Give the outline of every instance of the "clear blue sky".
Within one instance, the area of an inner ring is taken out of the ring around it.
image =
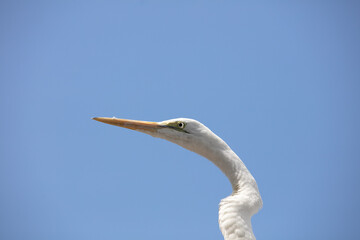
[[[356,1],[278,1],[271,3],[266,1],[96,1],[0,1],[0,105],[1,109],[0,140],[0,238],[8,240],[149,239],[166,240],[199,239],[222,240],[217,221],[219,201],[231,193],[231,186],[219,170],[205,159],[174,144],[139,133],[93,121],[90,117],[103,116],[158,121],[179,117],[193,118],[201,121],[226,141],[242,159],[257,180],[264,203],[263,209],[252,218],[256,239],[359,239],[360,192],[360,107],[360,4]]]

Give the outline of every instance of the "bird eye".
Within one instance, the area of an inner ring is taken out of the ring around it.
[[[178,127],[183,128],[184,128],[185,124],[183,122],[179,122],[178,125]]]

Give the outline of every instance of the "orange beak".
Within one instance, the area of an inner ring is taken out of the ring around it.
[[[162,127],[163,126],[156,122],[139,121],[137,120],[120,119],[116,118],[98,117],[94,117],[93,120],[121,127],[139,131],[143,130],[151,132],[155,132],[158,129]]]

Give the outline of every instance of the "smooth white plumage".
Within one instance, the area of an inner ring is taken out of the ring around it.
[[[182,118],[173,119],[161,122],[149,122],[111,118],[94,118],[95,120],[106,123],[139,131],[150,135],[154,137],[162,138],[177,144],[187,149],[203,156],[215,164],[228,178],[231,183],[233,190],[232,194],[221,201],[219,205],[219,225],[225,240],[254,240],[255,238],[252,229],[251,218],[262,206],[262,200],[255,180],[244,164],[225,142],[204,125],[197,121],[192,119]]]

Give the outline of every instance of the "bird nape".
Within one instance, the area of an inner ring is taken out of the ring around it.
[[[233,190],[231,195],[221,200],[219,207],[219,225],[225,240],[254,240],[255,238],[252,230],[251,217],[261,209],[262,205],[262,200],[255,180],[244,164],[225,142],[204,125],[197,121],[192,119],[182,118],[173,119],[160,122],[151,122],[113,118],[97,117],[93,119],[101,122],[146,133],[154,137],[162,138],[177,144],[187,149],[203,156],[215,164],[228,178],[231,183]]]

